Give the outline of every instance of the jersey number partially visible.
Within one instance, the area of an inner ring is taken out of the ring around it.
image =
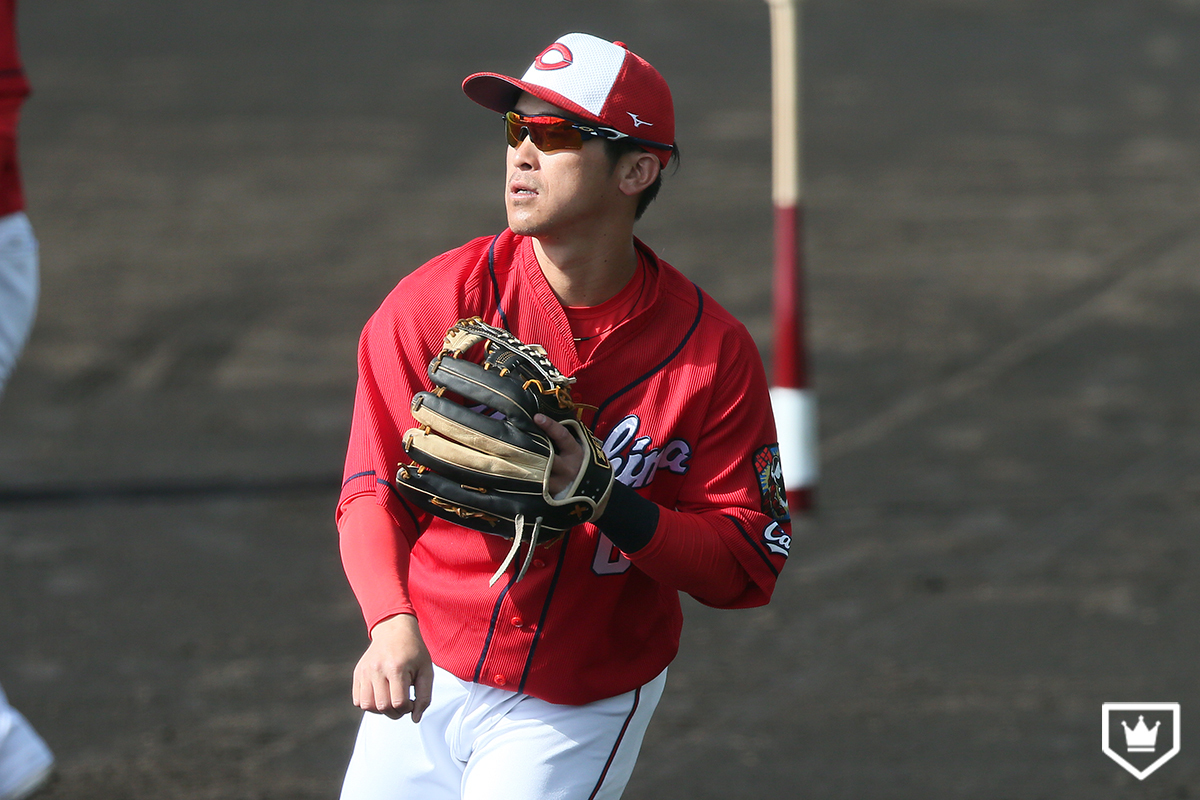
[[[592,567],[596,575],[612,575],[624,573],[630,568],[631,562],[604,534],[600,533],[597,538],[597,546]]]

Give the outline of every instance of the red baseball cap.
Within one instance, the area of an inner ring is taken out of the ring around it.
[[[463,82],[463,90],[470,99],[489,109],[502,113],[512,110],[520,92],[524,91],[585,120],[614,129],[629,136],[671,147],[675,143],[673,103],[668,85],[656,69],[620,42],[612,42],[583,33],[568,33],[540,53],[521,79],[486,72],[471,75]],[[670,149],[645,148],[657,156],[665,167],[673,153]]]

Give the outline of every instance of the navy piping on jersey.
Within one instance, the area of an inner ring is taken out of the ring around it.
[[[773,565],[768,556],[749,534],[738,519],[730,515],[726,514],[724,516],[734,523],[741,534],[764,562],[775,577],[779,575],[778,569]]]
[[[352,481],[360,477],[373,476],[376,474],[375,470],[368,470],[354,474],[345,479],[342,485],[343,488]]]
[[[516,570],[513,575],[500,593],[495,603],[488,631],[472,680],[476,683],[480,683],[490,644],[494,635],[500,613],[504,600],[515,582]]]
[[[412,508],[408,501],[392,486],[385,481],[381,481],[389,488],[409,515],[414,525],[414,529],[420,530],[420,524],[418,514]]]
[[[420,530],[420,525],[417,514],[414,512],[406,500],[391,483],[383,479],[376,477],[376,484],[381,484],[387,487],[394,496],[409,515],[413,522],[415,529]],[[343,489],[352,481],[362,477],[377,476],[376,470],[369,470],[357,473],[347,478],[342,485]]]
[[[614,760],[630,724],[639,706],[641,686],[634,693],[632,707],[615,741],[608,758],[596,784],[588,800],[594,800],[603,785],[608,772]]]
[[[398,491],[395,486],[383,479],[376,477],[377,484],[382,484],[388,488],[392,494],[399,502],[409,515],[412,520],[416,530],[420,530],[420,523],[417,515],[412,509],[408,502]]]
[[[493,239],[489,247],[488,254],[488,264],[489,274],[491,278],[495,303],[500,316],[503,328],[507,331],[511,332],[508,320],[504,310],[502,306],[499,286],[495,271],[495,247],[496,243],[500,237],[498,233]]]
[[[703,294],[698,286],[693,284],[697,294],[697,308],[696,315],[691,325],[678,345],[665,359],[649,371],[615,393],[601,403],[593,418],[591,429],[596,430],[600,417],[605,409],[618,398],[652,377],[666,367],[684,348],[697,328],[702,318],[704,309]]]
[[[563,569],[566,554],[570,538],[571,530],[568,530],[561,541],[558,562],[548,590],[530,648],[517,692],[523,692],[527,680],[532,667],[534,655],[545,625],[551,601],[556,589],[558,581]]]

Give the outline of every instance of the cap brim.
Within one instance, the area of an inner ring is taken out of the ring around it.
[[[491,110],[502,113],[512,110],[518,96],[525,89],[518,80],[494,73],[476,73],[467,77],[462,84],[463,91],[473,101]]]

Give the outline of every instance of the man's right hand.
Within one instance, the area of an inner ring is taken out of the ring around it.
[[[421,636],[416,618],[408,614],[399,614],[376,624],[372,630],[372,642],[355,668],[352,694],[354,704],[364,710],[397,719],[411,712],[413,722],[419,722],[431,700],[433,677],[432,660]]]

